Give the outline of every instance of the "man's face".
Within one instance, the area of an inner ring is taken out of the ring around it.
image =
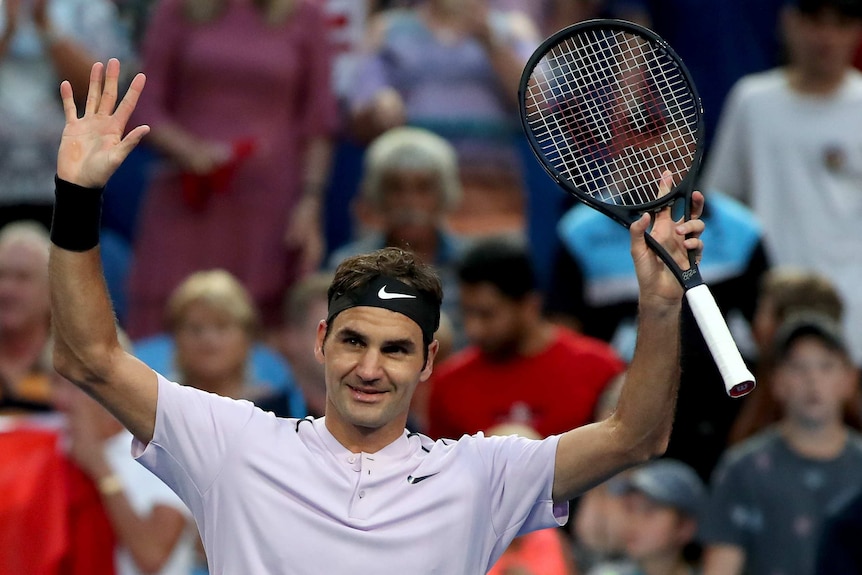
[[[47,253],[33,245],[23,242],[7,242],[0,246],[0,331],[15,332],[48,321],[50,305],[48,283],[48,270]]]
[[[430,345],[427,363],[424,355],[422,334],[418,325],[406,316],[386,309],[366,306],[359,306],[343,311],[334,318],[328,336],[326,322],[319,322],[315,353],[319,361],[324,364],[327,390],[327,406],[326,415],[328,427],[354,431],[360,427],[363,433],[370,431],[391,431],[393,437],[399,435],[405,427],[411,400],[417,385],[430,377],[437,346],[436,341]]]
[[[382,197],[381,210],[387,232],[399,239],[409,239],[411,234],[419,231],[436,230],[443,211],[443,194],[439,176],[434,171],[422,170],[399,169],[390,171],[384,174],[381,181]]]
[[[532,310],[529,300],[514,300],[504,295],[491,283],[467,284],[460,285],[460,301],[464,331],[470,343],[476,346],[485,354],[496,359],[505,359],[516,353],[521,341]]]
[[[777,400],[783,405],[786,416],[805,426],[820,427],[841,420],[843,405],[851,396],[856,379],[856,371],[842,354],[827,347],[816,336],[801,336],[791,344],[791,349],[776,367],[773,384],[773,390]]]

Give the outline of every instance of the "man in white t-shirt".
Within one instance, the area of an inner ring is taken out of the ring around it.
[[[631,228],[632,254],[640,284],[640,338],[616,411],[606,420],[539,441],[516,437],[463,436],[459,441],[433,440],[405,429],[411,399],[416,387],[430,377],[439,343],[433,338],[439,322],[442,293],[438,276],[407,252],[392,247],[346,260],[336,271],[329,293],[328,317],[318,324],[314,354],[323,365],[327,390],[325,417],[317,419],[281,419],[245,403],[168,382],[119,346],[110,303],[104,288],[97,249],[100,189],[149,128],[140,125],[121,137],[145,81],[139,74],[116,109],[119,62],[110,60],[102,87],[103,64],[93,66],[90,91],[83,117],[79,119],[67,82],[60,86],[68,120],[59,152],[50,270],[55,336],[55,368],[109,408],[136,438],[132,448],[141,462],[175,490],[195,515],[212,573],[478,573],[487,571],[515,536],[560,524],[567,516],[567,501],[620,470],[663,452],[671,429],[679,372],[679,323],[683,291],[674,277],[648,247],[643,237],[652,217],[645,216]],[[652,233],[684,267],[688,264],[686,249],[701,250],[703,196],[697,192],[693,221],[674,223],[667,209],[656,215]],[[671,185],[669,172],[660,183],[665,190]]]
[[[746,201],[762,222],[771,260],[774,264],[799,266],[819,271],[835,282],[847,304],[845,327],[854,361],[862,365],[862,305],[862,260],[855,256],[862,251],[862,228],[859,224],[862,202],[862,74],[852,67],[853,57],[862,37],[862,2],[858,0],[789,0],[780,15],[789,61],[786,66],[742,78],[730,93],[704,173],[704,188],[720,190]]]

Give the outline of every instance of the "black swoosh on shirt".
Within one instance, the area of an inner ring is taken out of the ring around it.
[[[415,477],[411,475],[407,478],[408,483],[412,484],[416,484],[435,475],[437,475],[439,472],[435,473],[434,473],[422,476]]]

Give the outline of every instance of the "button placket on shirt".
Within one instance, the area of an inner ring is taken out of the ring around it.
[[[371,491],[365,485],[373,473],[374,463],[374,458],[364,454],[355,456],[348,457],[348,462],[352,464],[352,469],[358,473],[357,480],[354,490],[354,495],[351,502],[349,516],[353,518],[365,519],[369,510],[367,503]]]

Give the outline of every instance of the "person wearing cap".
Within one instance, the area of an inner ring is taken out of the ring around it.
[[[859,380],[859,372],[852,362],[839,324],[827,316],[810,312],[791,315],[778,328],[774,341],[775,371],[771,382],[774,395],[782,409],[782,417],[777,423],[732,448],[723,456],[713,476],[710,499],[702,526],[702,538],[705,546],[704,574],[779,573],[786,575],[808,575],[813,573],[816,549],[825,517],[835,512],[850,499],[862,483],[862,436],[843,423],[843,409]]]
[[[663,453],[670,433],[679,378],[680,315],[684,290],[646,243],[646,229],[685,268],[690,249],[698,260],[703,249],[702,194],[695,192],[692,221],[674,221],[670,208],[645,216],[631,226],[631,253],[640,283],[640,339],[614,413],[605,420],[539,440],[475,435],[436,441],[405,429],[413,391],[431,376],[439,344],[433,337],[439,325],[442,290],[438,275],[409,252],[392,247],[347,259],[338,267],[328,293],[328,316],[318,324],[314,355],[323,365],[327,392],[324,418],[279,418],[244,402],[172,383],[121,349],[99,259],[98,236],[101,187],[149,128],[124,129],[146,80],[138,74],[118,105],[119,61],[94,64],[86,107],[80,119],[67,82],[60,86],[67,122],[59,149],[50,265],[55,369],[104,404],[134,435],[132,449],[138,460],[171,487],[191,510],[201,534],[212,574],[343,573],[403,574],[408,573],[474,574],[486,572],[516,536],[561,524],[567,519],[569,499],[616,473]],[[659,193],[669,193],[672,176],[666,171],[659,182]]]
[[[692,467],[678,460],[662,459],[644,465],[609,481],[609,489],[618,496],[623,497],[624,521],[623,533],[625,561],[596,566],[588,575],[693,575],[701,571],[686,556],[687,549],[695,540],[706,494],[706,488],[701,478]]]

